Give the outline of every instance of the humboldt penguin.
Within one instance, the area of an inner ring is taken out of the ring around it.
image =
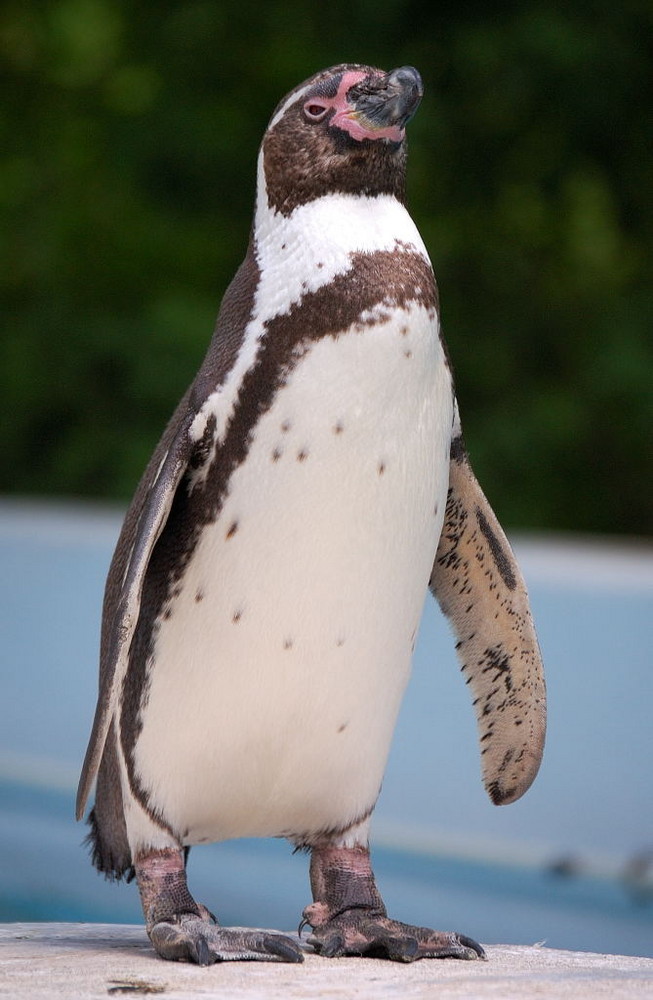
[[[404,924],[388,917],[371,869],[368,834],[411,661],[414,642],[428,586],[450,620],[478,719],[485,787],[494,803],[510,803],[528,789],[540,764],[546,722],[543,672],[525,586],[506,538],[472,473],[463,441],[447,352],[440,331],[437,288],[427,250],[405,206],[406,125],[422,98],[422,81],[412,66],[385,72],[364,65],[342,64],[319,73],[292,90],[277,108],[263,137],[258,163],[255,212],[247,254],[226,292],[206,357],[161,438],[127,512],[108,576],[104,600],[98,704],[77,798],[78,818],[97,779],[90,837],[94,864],[109,877],[137,879],[148,935],[159,956],[203,964],[232,959],[303,960],[296,941],[280,934],[224,927],[189,893],[184,862],[189,846],[239,837],[282,837],[309,853],[313,902],[302,911],[309,942],[321,956],[372,955],[405,962],[428,957],[480,958],[482,947],[464,935]]]

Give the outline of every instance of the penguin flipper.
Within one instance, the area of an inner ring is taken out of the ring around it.
[[[546,696],[542,661],[529,604],[526,587],[512,550],[499,523],[473,474],[460,433],[455,436],[451,444],[450,481],[444,522],[429,586],[456,633],[456,646],[466,681],[471,687],[477,719],[481,749],[483,781],[490,798],[496,805],[513,802],[526,792],[538,772],[543,750],[546,724]]]
[[[99,695],[91,734],[79,782],[76,804],[76,819],[81,819],[92,784],[98,772],[121,684],[127,671],[130,647],[139,614],[143,581],[152,551],[165,525],[177,487],[186,469],[192,446],[188,433],[195,413],[188,405],[189,392],[179,407],[150,462],[125,519],[107,579],[104,602],[101,646]]]

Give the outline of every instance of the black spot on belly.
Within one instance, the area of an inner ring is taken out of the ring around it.
[[[172,615],[172,611],[170,607],[168,607],[164,610],[163,614],[163,618],[164,620],[168,620],[170,619]]]
[[[384,475],[386,469],[386,465],[384,461],[379,462],[377,469],[379,477],[380,476]]]
[[[343,646],[345,642],[345,638],[343,637],[338,637],[336,641],[336,645],[337,647],[341,647]]]
[[[337,435],[341,434],[344,430],[344,425],[342,421],[337,421],[333,428],[333,433]]]
[[[348,723],[344,723],[339,726],[337,731],[338,733],[342,733],[347,727]]]
[[[291,424],[290,420],[285,419],[281,424],[281,431],[285,433],[286,433],[290,430],[291,426]]]
[[[226,534],[226,539],[230,539],[234,536],[238,529],[238,521],[236,520],[231,523],[231,524]]]
[[[232,618],[232,623],[236,624],[237,623],[241,620],[243,614],[242,609],[238,609],[233,613]]]
[[[410,350],[405,350],[404,352],[404,356],[408,359],[412,358],[412,351]]]
[[[297,461],[301,462],[305,461],[309,453],[307,448],[302,448],[297,454]]]
[[[278,461],[281,457],[282,456],[282,452],[279,448],[275,448],[273,449],[271,457],[273,462],[274,462]]]
[[[292,648],[294,643],[292,638],[285,638],[283,644],[283,649],[288,650]]]
[[[198,590],[195,595],[195,602],[199,603],[200,602],[204,599],[204,594],[202,590]]]

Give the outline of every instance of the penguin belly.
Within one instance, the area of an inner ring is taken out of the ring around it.
[[[256,423],[245,460],[234,470],[219,516],[204,527],[173,596],[155,625],[153,649],[132,760],[150,812],[161,817],[184,845],[243,836],[305,836],[350,825],[372,809],[377,798],[411,658],[445,508],[452,413],[451,380],[432,313],[415,304],[378,323],[314,342],[294,365],[266,413]]]

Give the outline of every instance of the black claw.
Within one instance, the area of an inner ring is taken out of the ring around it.
[[[206,939],[201,936],[196,940],[195,958],[196,963],[200,966],[207,966],[211,964],[216,960],[215,956],[212,956]]]
[[[457,934],[456,936],[461,945],[473,952],[475,957],[482,960],[487,960],[487,957],[483,947],[474,940],[467,936],[462,934]]]
[[[299,924],[297,934],[300,939],[303,931],[303,930],[309,923],[306,917],[303,917]]]
[[[300,948],[290,939],[279,935],[269,935],[264,937],[262,944],[266,953],[277,956],[282,960],[289,963],[302,963],[304,958]]]

